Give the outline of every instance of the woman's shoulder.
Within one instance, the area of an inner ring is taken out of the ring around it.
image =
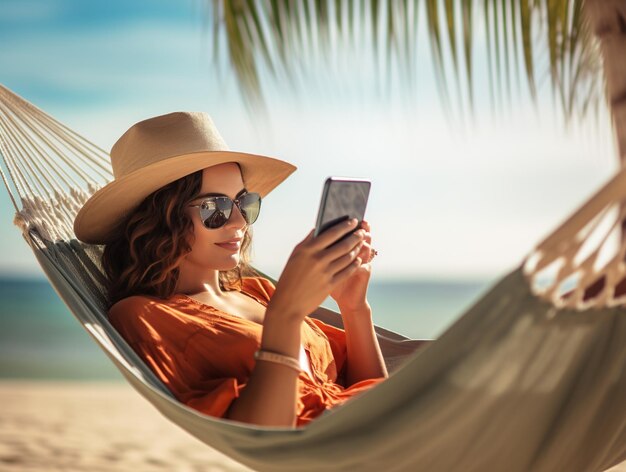
[[[172,313],[177,309],[176,303],[180,303],[174,296],[167,299],[163,299],[152,295],[132,295],[118,301],[111,306],[108,311],[108,317],[111,322],[123,322],[136,321],[142,319],[148,319],[157,315],[162,316],[165,312]]]
[[[120,300],[111,306],[108,311],[108,318],[113,327],[129,342],[172,343],[178,346],[184,344],[185,339],[197,329],[196,325],[189,322],[189,313],[192,308],[189,302],[181,297],[174,296],[166,299],[148,295],[134,295]]]
[[[167,313],[174,314],[178,312],[187,312],[190,308],[188,298],[179,294],[175,294],[168,298],[162,298],[151,295],[133,295],[122,299],[114,303],[108,310],[108,316],[111,321],[116,320],[128,320],[130,313],[133,318],[149,317],[150,315]],[[260,276],[244,276],[241,280],[243,290],[256,296],[269,301],[275,289],[274,283],[267,278]]]
[[[156,306],[159,302],[159,299],[156,297],[145,295],[132,295],[119,300],[112,305],[109,309],[109,313],[115,313],[124,312],[131,308],[147,308],[152,306]]]
[[[242,282],[243,290],[245,291],[254,293],[257,296],[259,296],[268,301],[269,301],[275,290],[275,285],[272,281],[267,278],[260,276],[242,276]]]

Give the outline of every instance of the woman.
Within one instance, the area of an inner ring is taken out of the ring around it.
[[[251,228],[259,213],[262,199],[296,169],[291,164],[273,158],[229,151],[207,113],[179,112],[159,116],[136,123],[116,142],[110,153],[115,179],[92,196],[79,211],[74,223],[75,234],[83,241],[105,245],[101,263],[109,280],[109,319],[121,335],[181,402],[208,415],[266,426],[300,426],[388,377],[374,330],[366,292],[370,274],[371,238],[367,221],[356,232],[356,221],[338,224],[314,238],[312,230],[293,250],[276,286],[253,270],[249,264]],[[329,294],[336,300],[344,321],[345,331],[309,317]],[[339,244],[332,244],[350,231],[355,232]]]

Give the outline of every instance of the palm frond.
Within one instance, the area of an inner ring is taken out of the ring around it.
[[[209,12],[213,25],[213,55],[224,50],[248,109],[253,112],[265,107],[260,70],[267,71],[263,80],[285,81],[293,87],[297,76],[309,77],[317,66],[325,69],[324,80],[332,81],[338,54],[359,48],[372,55],[376,79],[389,87],[394,76],[398,76],[404,86],[411,89],[415,86],[419,11],[423,11],[435,76],[444,108],[450,112],[453,101],[448,85],[452,76],[456,85],[456,108],[462,110],[464,95],[473,113],[475,102],[475,64],[473,47],[476,43],[475,34],[483,28],[486,35],[487,73],[492,107],[511,101],[511,80],[515,77],[519,88],[522,66],[529,95],[536,101],[543,76],[549,77],[548,86],[567,119],[576,116],[582,119],[602,95],[601,66],[594,39],[583,21],[582,0],[484,0],[480,3],[469,0],[348,0],[209,0]],[[360,69],[348,69],[359,80]],[[220,47],[217,41],[226,41],[226,47]],[[475,21],[483,22],[477,30]]]

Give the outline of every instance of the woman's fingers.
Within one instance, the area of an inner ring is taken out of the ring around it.
[[[332,277],[349,268],[358,258],[359,262],[356,267],[369,260],[371,249],[371,236],[369,232],[370,226],[366,220],[362,220],[358,228],[354,224],[350,225],[347,220],[332,226],[316,237],[314,235],[314,229],[309,233],[303,242],[310,254],[322,256],[317,259],[320,268],[326,267],[325,271]]]
[[[359,242],[348,252],[336,258],[329,263],[329,273],[335,274],[339,272],[348,266],[354,261],[356,257],[361,255],[363,242]],[[364,258],[361,256],[361,261]]]
[[[350,232],[356,233],[359,229],[365,232],[366,239],[370,237],[369,234],[371,227],[367,220],[362,220],[358,226],[355,224],[349,222],[352,220],[344,220],[327,229],[316,237],[312,236],[314,229],[312,231],[306,239],[309,241],[313,250],[317,250],[327,248],[335,243],[344,236]]]
[[[364,232],[363,242],[359,251],[358,256],[363,262],[361,263],[365,264],[369,263],[372,250],[371,226],[367,220],[363,219],[361,222],[360,227]]]
[[[363,243],[359,251],[359,256],[365,263],[369,262],[369,260],[371,253],[372,246],[367,241],[363,241]]]
[[[295,247],[280,276],[276,288],[275,296],[272,297],[274,307],[288,303],[278,311],[290,311],[304,316],[314,310],[327,296],[332,287],[352,275],[364,260],[369,260],[368,251],[364,249],[364,245],[368,244],[369,226],[366,222],[359,228],[354,224],[350,225],[345,222],[341,222],[328,229],[318,236],[314,236],[315,229],[311,229],[304,239]]]
[[[372,240],[371,237],[370,230],[371,232],[371,227],[368,221],[364,220],[362,220],[361,228],[365,231],[365,234],[364,241],[371,245]]]
[[[333,275],[332,282],[333,285],[338,284],[342,282],[353,274],[356,269],[358,269],[362,262],[360,258],[356,257],[355,259],[350,262],[347,266],[338,272]]]
[[[331,244],[320,249],[317,245],[320,238],[326,233],[323,233],[309,243],[309,246],[314,253],[321,253],[321,261],[327,261],[329,264],[345,256],[356,248],[359,243],[364,242],[371,244],[371,234],[364,228],[370,226],[365,224],[365,227],[357,230],[351,234],[345,237],[339,242],[336,241]],[[347,259],[343,259],[344,263]],[[338,239],[341,239],[341,234]],[[346,232],[342,234],[348,234]]]
[[[320,251],[322,257],[320,258],[330,263],[354,250],[359,243],[362,242],[364,233],[362,229],[357,231],[340,242],[334,244]]]
[[[311,241],[311,248],[316,251],[324,249],[338,241],[342,237],[358,228],[356,224],[352,223],[352,220],[346,220],[338,223],[325,230]]]

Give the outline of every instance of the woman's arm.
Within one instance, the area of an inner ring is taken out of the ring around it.
[[[360,240],[354,233],[335,245],[340,236],[348,234],[358,221],[354,219],[334,226],[316,237],[312,229],[305,239],[295,247],[276,285],[267,308],[263,325],[261,348],[299,359],[302,323],[305,317],[323,301],[333,287],[341,283],[355,272],[358,266],[354,249]],[[298,385],[298,372],[285,365],[259,360],[239,398],[234,400],[226,414],[231,419],[265,425],[294,427],[297,421],[296,412]]]
[[[225,417],[233,420],[265,426],[278,426],[295,427],[297,418],[296,407],[298,388],[298,372],[290,367],[273,362],[258,360],[257,361],[245,388],[241,391],[241,395],[233,401]],[[301,327],[302,321],[300,316],[287,316],[283,313],[279,316],[268,308],[264,319],[261,349],[280,353],[298,359],[301,340]]]
[[[372,320],[372,311],[369,304],[360,309],[353,311],[341,310],[346,338],[347,351],[346,382],[346,387],[365,379],[384,377],[388,379],[388,374],[380,347],[377,339]]]
[[[347,279],[330,291],[330,296],[336,301],[342,316],[346,340],[345,381],[347,387],[359,381],[374,378],[388,378],[388,374],[372,321],[372,311],[366,297],[372,269],[370,264],[372,257],[370,226],[367,221],[362,220],[361,227],[354,234],[359,236],[359,243],[356,249],[359,268]]]

